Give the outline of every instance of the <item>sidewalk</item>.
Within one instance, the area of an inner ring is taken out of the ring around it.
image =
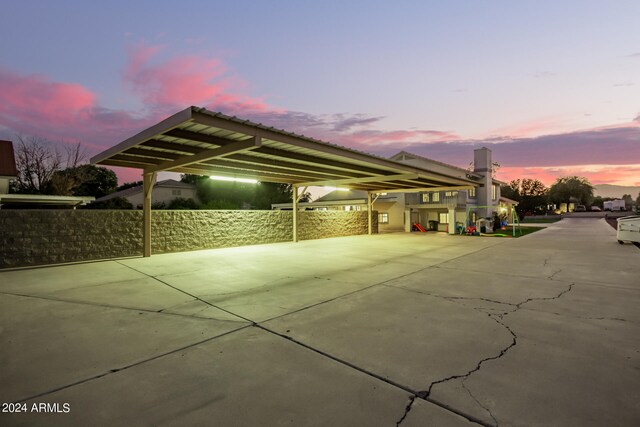
[[[566,219],[517,240],[415,233],[384,234],[203,251],[64,266],[0,272],[0,395],[2,402],[24,402],[27,413],[0,413],[0,425],[70,425],[397,426],[537,425],[636,426],[640,419],[640,249],[616,243],[615,231],[601,219]]]

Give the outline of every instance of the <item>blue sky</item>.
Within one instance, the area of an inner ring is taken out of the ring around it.
[[[164,117],[192,104],[255,120],[384,156],[403,149],[466,167],[476,146],[488,145],[502,166],[500,178],[534,177],[550,184],[557,175],[578,174],[594,181],[640,186],[640,2],[634,1],[400,1],[396,2],[356,1],[232,1],[128,1],[93,2],[60,0],[4,2],[0,41],[0,138],[37,134],[56,141],[81,141],[92,155],[111,146]],[[125,181],[133,175],[117,170]]]

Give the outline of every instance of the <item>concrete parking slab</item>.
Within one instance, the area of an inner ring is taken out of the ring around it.
[[[335,362],[307,349],[256,328],[240,331],[113,374],[47,395],[47,401],[69,403],[71,410],[68,414],[47,415],[39,414],[16,414],[7,421],[16,425],[129,425],[133,424],[179,426],[191,425],[258,426],[304,425],[309,426],[394,425],[402,414],[408,394],[390,385]],[[430,410],[444,418],[451,416],[439,407],[432,404]],[[25,402],[30,406],[41,398]]]
[[[5,402],[72,403],[70,414],[0,414],[1,425],[165,424],[304,425],[586,425],[636,425],[640,419],[640,360],[639,283],[640,249],[616,243],[614,230],[600,219],[566,219],[519,239],[450,236],[436,232],[352,237],[192,252],[104,262],[0,272],[0,395]]]
[[[157,311],[193,300],[193,298],[181,292],[162,285],[152,278],[146,277],[124,281],[94,285],[76,285],[76,287],[64,289],[41,289],[24,293],[23,295],[40,296],[65,301],[72,301],[128,308],[136,308],[146,310]]]
[[[212,320],[95,305],[64,302],[31,297],[23,297],[4,294],[0,296],[0,328],[3,344],[0,354],[1,377],[0,398],[1,402],[13,402],[49,393],[57,389],[91,378],[109,374],[134,364],[172,352],[195,342],[203,341],[245,326],[247,322],[216,321]]]
[[[53,267],[46,267],[27,269],[21,269],[9,271],[0,271],[0,291],[5,292],[19,292],[25,294],[31,292],[48,292],[87,286],[100,285],[145,278],[144,274],[136,272],[114,261],[105,261],[68,265],[62,265]]]
[[[538,312],[521,310],[504,320],[517,336],[517,344],[499,359],[486,362],[481,369],[468,376],[437,385],[432,390],[431,399],[437,402],[444,402],[491,425],[540,425],[551,426],[582,425],[632,426],[638,424],[640,413],[640,382],[637,339],[631,339],[638,330],[638,325],[619,320],[607,320],[575,319]]]
[[[427,385],[441,378],[445,378],[459,371],[473,369],[479,360],[493,355],[512,341],[511,335],[499,324],[484,313],[467,309],[447,300],[402,289],[387,287],[377,287],[265,323],[265,327],[304,343],[318,350],[399,384],[403,384],[416,392],[425,390]]]

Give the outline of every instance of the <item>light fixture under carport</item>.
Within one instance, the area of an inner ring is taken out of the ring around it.
[[[211,176],[209,177],[211,180],[226,181],[237,182],[246,183],[257,184],[259,180],[247,178],[230,177],[220,176]]]

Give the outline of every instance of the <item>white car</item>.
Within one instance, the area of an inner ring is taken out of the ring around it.
[[[596,212],[600,212],[603,210],[600,207],[596,206],[591,206],[590,209],[591,211]]]

